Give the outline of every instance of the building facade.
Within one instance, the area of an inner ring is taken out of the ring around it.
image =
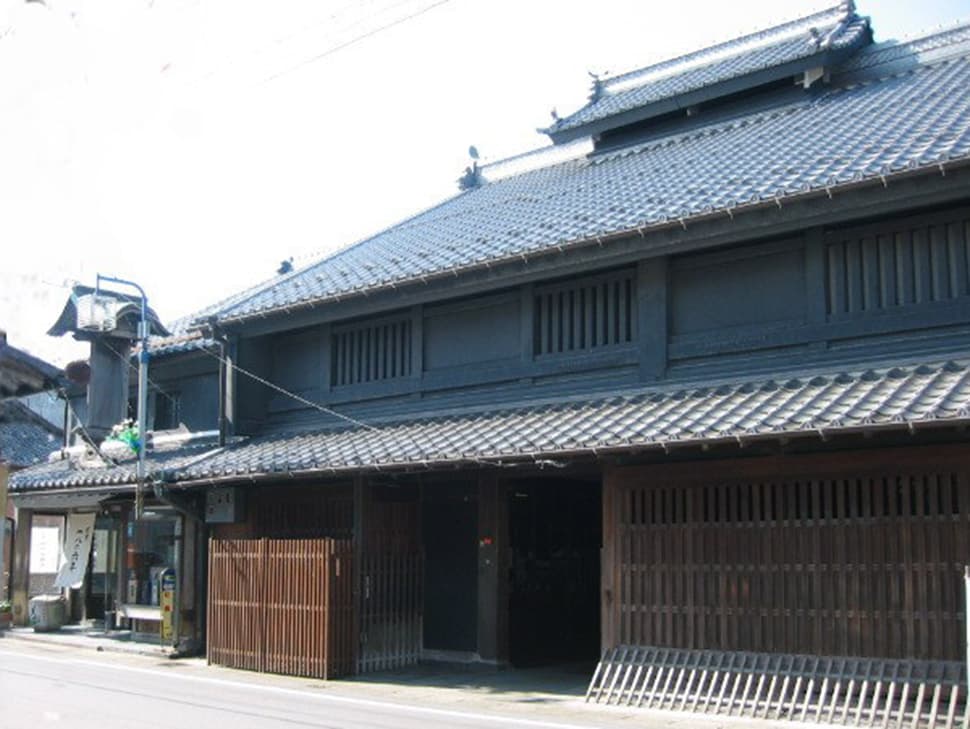
[[[816,656],[816,667],[866,659],[948,666],[964,655],[962,576],[970,518],[966,424],[970,402],[970,31],[965,24],[902,42],[873,43],[870,21],[846,4],[636,72],[594,82],[589,104],[547,129],[552,147],[465,173],[460,195],[356,245],[217,305],[196,321],[219,365],[222,447],[175,452],[153,472],[162,494],[207,506],[210,580],[206,581],[210,659],[238,666],[238,655],[221,642],[234,618],[222,608],[257,583],[215,583],[210,576],[244,543],[346,542],[353,575],[347,606],[351,672],[432,658],[530,665],[607,657],[597,677],[661,675],[667,656],[732,656]],[[103,488],[116,474],[61,462],[17,475],[16,492]]]

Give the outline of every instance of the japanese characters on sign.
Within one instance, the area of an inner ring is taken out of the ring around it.
[[[88,514],[69,514],[67,520],[67,527],[63,547],[63,560],[54,583],[56,587],[65,587],[76,589],[81,587],[87,567],[91,551],[91,547],[94,530],[95,513]]]

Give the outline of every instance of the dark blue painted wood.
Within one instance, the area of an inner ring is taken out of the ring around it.
[[[423,323],[424,371],[429,372],[450,368],[519,358],[521,344],[520,300],[515,294],[464,303],[461,307],[426,307]]]
[[[324,325],[282,337],[253,339],[241,350],[240,363],[312,401],[361,417],[388,417],[465,407],[509,407],[527,398],[590,395],[647,381],[677,383],[695,379],[764,375],[808,366],[832,369],[893,357],[941,358],[967,355],[967,331],[970,327],[970,212],[966,206],[837,227],[812,226],[795,235],[753,241],[721,250],[689,252],[670,258],[644,255],[636,268],[589,271],[589,276],[496,286],[492,292],[398,309],[410,324],[409,377],[386,377],[380,367],[367,372],[372,381],[332,387],[333,334],[392,318],[333,323],[329,334]],[[252,386],[238,389],[249,427],[283,428],[328,423],[328,417],[285,396],[265,397]],[[380,341],[361,344],[384,362]],[[633,303],[623,309],[625,291]]]

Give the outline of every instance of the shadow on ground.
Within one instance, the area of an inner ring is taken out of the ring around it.
[[[356,676],[348,680],[359,683],[422,687],[430,687],[483,694],[522,694],[518,702],[535,704],[552,703],[583,698],[595,667],[592,663],[583,662],[550,666],[527,668],[501,668],[472,664],[424,663],[405,669],[370,673]]]

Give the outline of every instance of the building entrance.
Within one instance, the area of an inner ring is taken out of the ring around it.
[[[509,531],[511,552],[509,598],[510,661],[517,667],[587,660],[595,664],[600,646],[599,586],[600,582],[601,506],[601,488],[598,482],[558,480],[538,480],[513,483],[509,491]]]

